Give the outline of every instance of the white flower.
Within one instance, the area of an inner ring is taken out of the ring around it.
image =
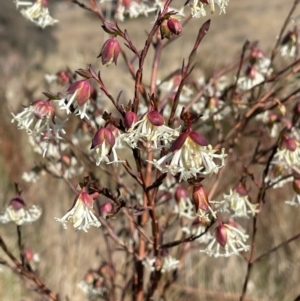
[[[107,290],[106,289],[103,285],[104,285],[104,278],[100,277],[99,274],[91,271],[92,272],[87,272],[87,273],[84,278],[78,285],[78,286],[87,296],[89,300],[98,300],[99,297],[103,297],[105,294]]]
[[[220,13],[226,13],[226,6],[228,5],[229,1],[230,0],[211,0],[207,1],[203,0],[193,0],[189,2],[189,6],[191,7],[191,12],[192,16],[198,18],[204,16],[206,16],[206,7],[210,5],[210,9],[211,13],[214,13],[215,9],[215,4],[219,5]]]
[[[152,272],[156,270],[160,270],[162,274],[163,273],[167,272],[172,271],[178,268],[180,261],[174,258],[169,255],[168,255],[159,260],[154,257],[153,259],[147,258],[143,261],[143,264],[148,270]]]
[[[18,129],[25,129],[28,135],[38,136],[42,134],[47,136],[54,132],[59,137],[60,132],[64,132],[61,127],[62,123],[61,123],[60,119],[55,116],[55,108],[51,105],[49,101],[38,100],[32,103],[27,107],[23,111],[16,115],[13,114],[12,123],[17,122]]]
[[[118,160],[118,157],[115,149],[116,147],[116,141],[115,137],[113,133],[109,128],[105,127],[101,127],[96,133],[93,138],[92,143],[91,149],[94,153],[96,158],[96,165],[98,166],[103,161],[104,161],[108,164],[113,163],[123,162]],[[112,154],[113,160],[109,159],[111,154]]]
[[[179,217],[185,217],[189,219],[194,219],[196,215],[195,212],[195,207],[194,205],[188,196],[184,197],[181,197],[175,206],[174,211],[174,213],[179,215]]]
[[[7,207],[2,215],[0,215],[0,223],[16,222],[14,223],[19,226],[22,225],[36,221],[41,215],[42,212],[40,208],[34,205],[30,206],[32,207],[27,208],[25,203],[24,200],[19,197],[15,197],[15,198],[11,200],[10,205]]]
[[[295,193],[291,200],[289,201],[285,201],[285,205],[286,204],[293,206],[300,206],[300,194]]]
[[[220,203],[218,210],[225,212],[230,212],[233,214],[232,217],[244,217],[248,218],[249,214],[253,216],[260,211],[258,209],[258,204],[253,204],[249,201],[248,197],[247,192],[241,194],[236,190],[241,190],[241,188],[239,187],[235,190],[230,189],[229,194],[223,194],[223,199]]]
[[[246,74],[244,77],[240,77],[237,82],[238,85],[240,89],[244,90],[248,90],[257,85],[261,83],[265,80],[265,76],[254,66],[250,66],[246,72]]]
[[[203,176],[208,176],[218,172],[218,171],[225,163],[225,159],[226,155],[223,148],[221,154],[216,154],[211,145],[208,145],[207,141],[199,134],[191,131],[181,133],[179,137],[174,142],[170,150],[170,153],[157,160],[154,159],[151,163],[163,173],[169,172],[174,176],[180,172],[180,177],[179,181],[186,180],[192,177]],[[217,165],[213,160],[217,158],[221,160],[221,164]]]
[[[91,227],[100,227],[101,225],[98,219],[95,215],[93,211],[93,204],[94,200],[90,195],[85,192],[84,188],[76,197],[74,203],[72,207],[61,219],[55,218],[56,221],[62,224],[64,229],[68,228],[67,227],[67,222],[73,223],[73,227],[78,230],[82,230],[86,232]]]
[[[64,99],[60,99],[58,103],[61,109],[66,111],[68,113],[66,114],[74,113],[75,115],[79,115],[81,119],[85,118],[89,119],[87,112],[90,102],[90,98],[93,90],[92,86],[88,80],[81,80],[74,82],[68,89],[66,93],[69,95],[68,99],[62,98]],[[71,110],[71,106],[74,107],[74,110]]]
[[[152,110],[144,115],[142,119],[132,124],[132,126],[128,129],[127,133],[121,135],[121,139],[126,143],[132,148],[137,148],[139,142],[146,142],[148,148],[152,147],[155,149],[159,149],[168,146],[179,134],[178,130],[173,129],[165,125],[164,124],[164,117],[155,110]]]
[[[220,224],[215,230],[215,237],[212,238],[206,249],[199,251],[210,255],[208,256],[221,257],[227,257],[243,252],[250,250],[250,246],[244,244],[248,238],[248,235],[245,234],[235,226],[228,224]]]
[[[23,172],[22,177],[22,179],[26,182],[36,183],[39,178],[40,177],[38,171],[37,173],[34,169],[28,172]]]
[[[46,26],[53,25],[59,21],[54,19],[49,15],[48,5],[46,0],[37,0],[34,4],[27,8],[20,11],[21,13],[24,17],[37,25],[42,28],[45,28]],[[18,4],[21,5],[21,3]]]
[[[297,49],[297,32],[293,31],[288,31],[286,35],[283,38],[281,42],[280,52],[282,57],[286,56],[295,57]]]
[[[31,6],[32,4],[32,2],[30,1],[24,1],[14,0],[14,2],[16,5],[17,10],[19,7],[20,6]]]
[[[284,137],[283,143],[282,147],[278,149],[272,161],[272,164],[280,164],[284,166],[286,168],[291,168],[295,170],[297,170],[300,166],[300,142],[295,139],[288,137]]]

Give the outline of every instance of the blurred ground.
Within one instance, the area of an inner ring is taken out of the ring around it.
[[[44,79],[44,73],[55,73],[60,69],[68,67],[72,70],[85,67],[88,62],[102,72],[103,80],[115,96],[123,89],[125,99],[133,97],[132,79],[126,74],[124,64],[120,58],[117,67],[104,68],[100,64],[100,60],[96,59],[106,37],[103,33],[99,20],[89,13],[72,4],[60,0],[50,4],[51,15],[60,21],[56,26],[42,30],[24,19],[16,10],[13,1],[1,1],[0,14],[0,72],[1,76],[0,87],[1,106],[0,131],[0,170],[1,180],[0,210],[13,195],[13,181],[20,181],[20,175],[34,163],[26,139],[10,122],[10,111],[16,112],[21,104],[26,105],[31,101],[42,96],[41,92],[47,89]],[[45,188],[46,182],[42,180],[38,185],[30,186],[22,182],[29,203],[39,203],[47,213],[35,226],[26,230],[24,240],[32,238],[35,233],[32,245],[36,247],[41,257],[48,260],[42,261],[40,269],[44,278],[53,290],[69,296],[72,301],[83,300],[83,295],[77,290],[77,284],[83,275],[87,266],[97,266],[100,256],[91,252],[100,242],[94,240],[97,230],[92,230],[88,234],[63,230],[53,221],[53,216],[59,216],[68,209],[70,204],[65,187],[55,180],[47,181],[47,187],[56,187],[55,192],[50,194]],[[198,57],[199,64],[196,73],[201,69],[212,71],[230,62],[242,46],[246,39],[251,41],[258,40],[262,49],[268,52],[274,44],[282,24],[294,0],[246,0],[242,1],[231,0],[226,15],[212,15],[211,27],[199,50]],[[281,266],[279,261],[285,256],[279,252],[276,256],[272,257],[264,268],[265,275],[261,275],[264,280],[251,289],[249,293],[261,300],[289,301],[296,295],[298,282],[294,275],[300,274],[298,265]],[[242,274],[235,273],[237,261],[226,261],[221,260],[217,263],[211,261],[211,267],[206,269],[200,279],[197,268],[187,279],[187,283],[200,286],[212,279],[215,286],[206,289],[225,291],[239,291],[241,286],[241,277],[244,272],[244,265],[240,269]],[[182,59],[186,57],[193,44],[197,31],[206,19],[195,19],[185,28],[182,37],[175,42],[163,57],[159,77],[162,77],[172,70],[181,65]],[[0,275],[0,299],[4,301],[20,300],[36,300],[33,294],[30,299],[22,298],[27,290],[22,288],[16,275]],[[145,31],[149,30],[153,17],[127,21],[119,25],[127,29],[133,41],[140,48],[144,45]],[[267,232],[271,222],[277,223],[280,218],[279,213],[271,208],[265,208],[270,210],[269,221],[262,221],[262,227],[267,233],[260,239],[282,241],[287,225],[282,225],[280,232],[275,239]],[[272,280],[282,273],[286,276],[286,283],[268,283],[268,271],[275,267]],[[1,226],[1,233],[6,237],[14,237],[15,229],[11,226]],[[199,300],[197,295],[205,290],[200,290],[189,294],[189,300]],[[147,59],[144,80],[146,81],[152,61]],[[222,265],[222,274],[209,274],[212,269]],[[199,263],[204,259],[198,253],[194,256]],[[16,288],[13,292],[7,289],[7,285]],[[297,252],[295,248],[290,247],[289,253]],[[10,240],[11,247],[15,248],[15,242]],[[86,242],[90,243],[90,248],[86,249]],[[291,216],[291,221],[296,220],[296,216]],[[287,291],[278,295],[278,290]],[[41,227],[42,231],[37,231],[35,227]],[[259,277],[260,269],[254,276]],[[235,296],[227,300],[237,300]],[[200,300],[213,300],[208,297]],[[53,266],[49,265],[49,261],[53,262]]]

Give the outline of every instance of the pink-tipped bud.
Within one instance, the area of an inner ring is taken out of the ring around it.
[[[24,257],[27,262],[31,262],[32,261],[34,257],[34,253],[30,250],[28,249],[24,249],[23,254]]]
[[[259,49],[257,48],[253,48],[255,49],[252,49],[251,53],[251,57],[255,59],[261,59],[265,58],[265,54]]]
[[[70,78],[69,77],[68,72],[64,71],[58,71],[56,74],[58,82],[61,84],[66,84],[70,82]]]
[[[113,213],[113,207],[111,203],[112,202],[107,202],[102,205],[101,205],[99,210],[100,216],[101,216],[105,219],[111,218],[110,217]]]
[[[256,78],[258,70],[257,69],[254,65],[249,65],[246,70],[246,74],[248,78],[253,80],[254,79]]]
[[[114,278],[115,272],[115,271],[112,265],[108,263],[102,263],[100,267],[99,268],[99,273],[104,277],[110,278],[110,280],[113,276]]]
[[[126,8],[124,9],[129,9],[131,5],[131,0],[121,0],[122,7],[123,6]]]
[[[47,8],[49,4],[48,5],[48,0],[39,0],[41,5],[45,8]]]
[[[227,231],[226,226],[221,223],[222,224],[219,224],[215,231],[216,239],[219,244],[223,247],[225,247],[225,246],[227,242]]]
[[[89,81],[87,80],[81,80],[75,82],[68,88],[67,93],[68,94],[75,94],[76,92],[75,98],[79,106],[83,106],[90,98],[92,91],[93,93],[93,88]]]
[[[92,272],[87,272],[84,277],[84,281],[88,284],[93,284],[95,279],[94,273]]]
[[[116,65],[117,63],[117,59],[120,52],[120,45],[116,37],[112,37],[105,42],[100,53],[98,57],[101,57],[102,64],[106,66],[108,66],[113,63]]]
[[[136,114],[137,113],[131,112],[133,111],[129,111],[125,113],[124,123],[126,128],[130,128],[133,124],[137,122],[138,118]]]
[[[55,114],[55,108],[47,101],[38,100],[34,102],[33,101],[32,105],[34,108],[34,115],[36,119],[44,119],[42,118],[48,117],[53,118]]]
[[[19,210],[26,206],[26,205],[24,201],[21,197],[17,196],[10,201],[10,205],[12,206],[14,210]]]
[[[111,147],[113,147],[115,143],[115,137],[111,130],[108,128],[101,127],[96,133],[92,140],[92,144],[91,149],[97,148],[97,147],[101,146],[104,142],[108,143]]]
[[[155,126],[162,126],[164,123],[164,117],[155,110],[154,110],[147,113],[147,117],[150,123],[151,123]]]
[[[293,182],[292,186],[295,193],[299,195],[300,195],[300,179],[294,179]]]
[[[193,192],[192,199],[195,206],[196,212],[200,209],[204,211],[208,211],[210,206],[209,203],[208,199],[208,195],[206,191],[201,183],[196,183],[193,188]]]
[[[240,182],[236,188],[235,187],[235,191],[240,195],[243,196],[247,196],[248,194],[248,192],[244,184]]]
[[[178,204],[179,204],[182,199],[184,199],[188,198],[188,194],[187,190],[182,187],[183,186],[178,185],[175,191],[175,199]]]
[[[290,151],[295,151],[297,148],[297,144],[296,140],[291,138],[287,136],[286,135],[283,139],[283,144],[286,149]]]
[[[86,193],[83,189],[80,194],[76,197],[85,204],[85,206],[86,206],[90,208],[93,208],[93,201],[94,201],[92,197],[87,193]]]
[[[164,38],[169,39],[171,38],[171,32],[169,28],[167,22],[168,24],[168,20],[164,20],[161,24],[160,26],[160,30],[161,38],[164,39]]]
[[[178,19],[174,18],[171,18],[167,20],[167,26],[170,31],[173,35],[177,35],[177,36],[181,34],[182,32],[182,25]]]

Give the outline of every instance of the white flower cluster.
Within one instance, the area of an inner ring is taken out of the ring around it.
[[[26,7],[27,8],[22,8],[20,11],[24,18],[32,22],[38,26],[42,28],[44,28],[48,26],[51,26],[58,22],[58,20],[53,19],[50,15],[48,7],[48,3],[47,0],[36,0],[34,3],[30,1],[23,1],[15,0],[16,8],[22,7]]]

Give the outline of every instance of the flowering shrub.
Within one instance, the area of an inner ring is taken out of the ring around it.
[[[122,248],[128,258],[123,263],[111,256],[102,262],[96,271],[89,266],[79,286],[89,300],[125,300],[128,294],[133,300],[166,300],[168,292],[184,265],[184,257],[195,248],[201,256],[220,257],[239,256],[245,260],[247,267],[240,293],[240,300],[245,300],[249,286],[252,267],[257,262],[298,238],[298,233],[261,254],[256,253],[258,218],[267,214],[264,208],[270,201],[271,191],[283,187],[292,187],[293,194],[290,199],[282,200],[289,211],[300,206],[300,112],[299,89],[296,84],[300,63],[298,56],[298,26],[294,21],[294,28],[289,28],[289,19],[299,2],[295,1],[270,55],[261,50],[257,42],[246,42],[238,59],[215,75],[192,80],[190,76],[196,64],[198,50],[203,39],[209,39],[210,20],[203,23],[185,60],[164,79],[158,78],[161,52],[169,47],[172,41],[185,33],[184,23],[206,15],[207,11],[225,13],[230,0],[188,0],[183,8],[172,8],[172,0],[160,1],[118,1],[114,10],[114,20],[106,20],[100,3],[90,0],[89,4],[71,0],[75,4],[96,14],[102,22],[102,29],[109,35],[98,56],[103,66],[118,69],[117,60],[124,59],[133,83],[131,99],[123,100],[119,91],[111,91],[105,80],[104,70],[97,70],[90,64],[73,72],[59,70],[51,79],[61,86],[59,90],[44,92],[44,99],[34,100],[18,113],[12,113],[12,120],[20,130],[25,131],[34,151],[46,160],[21,176],[27,182],[37,182],[43,174],[64,180],[74,193],[74,202],[61,218],[53,217],[53,222],[65,229],[71,224],[76,231],[103,231],[108,237],[106,243],[113,254]],[[15,222],[21,242],[21,226],[35,222],[43,213],[37,205],[27,207],[16,184],[16,194],[0,216],[0,223]],[[41,280],[30,264],[34,255],[19,242],[20,260],[16,258],[1,237],[0,246],[10,258],[20,274],[33,282],[38,293],[56,301],[61,300]],[[15,1],[17,7],[25,18],[43,28],[58,23],[50,16],[47,0]],[[154,14],[156,19],[149,29],[143,49],[137,49],[121,20]],[[143,80],[145,58],[152,46],[155,52],[149,84]],[[106,187],[97,173],[101,167],[112,185]],[[114,111],[103,105],[103,98],[112,103]],[[133,58],[128,58],[124,51],[124,45],[131,51]],[[122,231],[117,230],[121,223]],[[139,65],[132,64],[135,59]]]

